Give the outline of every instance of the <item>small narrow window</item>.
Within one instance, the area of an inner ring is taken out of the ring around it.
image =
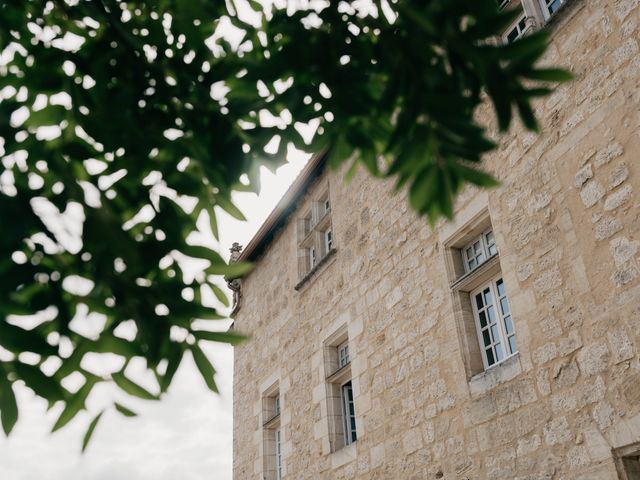
[[[356,424],[354,403],[353,396],[352,381],[347,381],[341,388],[342,395],[343,417],[344,421],[345,445],[349,445],[357,440]]]
[[[324,212],[327,213],[330,211],[330,201],[328,198],[324,200]]]
[[[314,268],[316,265],[316,260],[317,260],[315,247],[311,247],[309,250],[309,264],[310,270]]]
[[[276,480],[282,480],[282,445],[281,430],[279,429],[275,431],[276,461]]]
[[[345,366],[350,362],[349,353],[349,349],[348,342],[346,342],[338,346],[338,368],[341,368]]]
[[[279,415],[280,413],[280,397],[278,394],[274,399],[274,415]]]
[[[471,294],[473,309],[485,366],[487,368],[503,361],[517,352],[517,346],[515,333],[504,283],[501,277],[485,285]]]
[[[326,231],[324,235],[325,239],[325,248],[327,253],[331,251],[332,247],[332,232],[330,229]]]

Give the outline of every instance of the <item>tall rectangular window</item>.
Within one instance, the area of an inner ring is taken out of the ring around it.
[[[485,368],[490,367],[504,360],[517,352],[516,338],[505,287],[503,279],[500,277],[493,280],[471,293],[473,310],[482,351]]]
[[[349,445],[357,440],[355,411],[353,396],[352,382],[348,380],[341,388],[343,414],[345,442],[345,445]]]
[[[450,283],[454,310],[459,333],[461,337],[460,345],[467,374],[469,379],[518,354],[518,343],[516,337],[516,323],[512,316],[507,289],[500,263],[500,251],[488,211],[486,206],[474,215],[445,241],[445,257],[447,261],[447,271]],[[519,363],[516,357],[512,362]]]
[[[330,229],[324,232],[325,246],[325,251],[327,252],[331,251],[333,242],[332,233]]]
[[[281,431],[279,428],[275,433],[276,455],[276,480],[282,480],[282,444]]]
[[[324,370],[326,378],[327,406],[327,415],[329,424],[330,444],[330,451],[334,452],[357,441],[357,435],[355,403],[355,395],[351,370],[352,357],[347,330],[345,325],[326,340],[324,344]]]
[[[265,480],[282,480],[283,474],[283,434],[280,417],[282,408],[281,399],[278,383],[275,383],[263,393],[262,402],[263,450],[263,473],[262,478]]]

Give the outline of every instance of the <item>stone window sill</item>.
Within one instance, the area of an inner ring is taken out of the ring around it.
[[[497,386],[510,380],[518,376],[522,371],[519,352],[509,358],[498,364],[493,366],[482,372],[473,376],[468,382],[470,391],[472,397],[482,396]]]
[[[356,447],[357,441],[354,442],[339,449],[335,451],[330,454],[331,461],[331,465],[332,469],[336,469],[342,467],[347,464],[357,459],[357,452]]]
[[[326,265],[329,260],[335,256],[336,250],[337,249],[333,248],[321,259],[320,259],[313,269],[306,273],[294,287],[295,291],[300,291],[309,281],[313,277],[321,270],[324,265]]]

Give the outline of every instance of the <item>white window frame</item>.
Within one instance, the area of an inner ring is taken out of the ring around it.
[[[470,299],[472,306],[476,329],[484,366],[485,370],[493,367],[503,362],[518,353],[516,332],[503,276],[501,273],[470,293]],[[476,295],[481,294],[489,288],[492,299],[492,303],[490,306],[484,303],[484,295],[482,312],[488,312],[489,307],[493,307],[496,315],[496,321],[491,323],[488,313],[484,314],[487,319],[487,324],[483,327],[480,320],[480,311],[477,304]],[[496,351],[496,345],[502,345],[503,351],[503,358],[499,360]],[[487,355],[487,348],[490,348],[495,361],[490,364]],[[489,336],[490,344],[485,346],[484,336],[483,331],[487,331]],[[504,290],[504,295],[500,296],[498,290],[498,282],[501,282]],[[511,325],[511,332],[507,332],[505,324],[507,318]],[[504,299],[507,305],[508,312],[504,312],[502,301]],[[496,324],[496,331],[499,338],[496,340],[492,326]],[[512,351],[512,347],[510,341],[512,337],[515,345],[515,350]]]
[[[323,202],[324,208],[324,212],[325,214],[329,212],[330,212],[331,208],[330,199],[327,197]]]
[[[315,246],[313,246],[309,248],[309,269],[311,270],[315,268],[317,262],[317,258]]]
[[[338,364],[338,370],[344,367],[350,363],[350,359],[349,346],[348,341],[347,341],[337,346]]]
[[[505,44],[510,43],[517,40],[522,37],[526,30],[527,26],[526,22],[527,16],[523,11],[522,13],[509,27],[505,32],[502,37]],[[507,37],[515,30],[517,31],[517,36],[510,42]],[[521,23],[523,24],[521,27]]]
[[[343,414],[344,436],[344,440],[345,446],[349,445],[357,441],[357,433],[355,425],[356,418],[355,411],[355,403],[354,399],[352,381],[350,380],[341,385],[340,389],[341,395]]]
[[[545,21],[549,20],[567,0],[540,0],[539,1],[541,8]],[[558,1],[559,3],[557,7],[553,12],[549,9],[549,5],[554,3]]]
[[[331,251],[332,247],[333,238],[332,237],[332,231],[333,230],[329,229],[324,232],[325,248],[327,254]]]
[[[495,235],[492,228],[490,228],[475,238],[461,249],[461,254],[464,267],[466,273],[472,272],[481,265],[498,253]],[[468,257],[467,252],[469,249],[473,249],[473,258]],[[471,266],[472,261],[476,262],[475,266]],[[492,241],[487,240],[490,235],[492,239]],[[478,250],[475,249],[477,245]]]
[[[280,397],[279,395],[278,395],[274,397],[274,416],[275,416],[279,415],[281,410]]]
[[[279,428],[275,431],[276,463],[276,480],[282,480],[282,438],[281,429]]]

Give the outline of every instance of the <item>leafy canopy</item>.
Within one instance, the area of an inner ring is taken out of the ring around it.
[[[493,40],[514,18],[512,13],[498,11],[495,0],[375,0],[367,10],[350,1],[314,2],[297,10],[282,2],[264,9],[257,1],[173,0],[6,0],[0,6],[0,158],[0,419],[5,432],[10,433],[19,415],[12,384],[20,381],[51,404],[65,404],[53,430],[63,427],[83,410],[95,384],[107,381],[132,396],[152,400],[167,390],[186,351],[190,352],[208,387],[216,392],[215,371],[199,344],[206,341],[239,342],[241,335],[198,330],[195,319],[217,320],[223,317],[201,299],[209,289],[225,304],[227,295],[215,284],[216,276],[240,277],[250,266],[225,263],[218,250],[186,241],[199,218],[207,218],[214,237],[219,236],[215,206],[240,219],[244,217],[231,201],[231,191],[259,190],[258,168],[280,166],[291,146],[309,152],[329,151],[331,165],[362,164],[375,176],[396,178],[399,187],[407,184],[411,206],[432,221],[453,215],[454,196],[467,183],[488,187],[497,182],[479,166],[482,154],[496,147],[472,116],[486,94],[493,103],[500,129],[508,129],[514,108],[528,129],[537,129],[530,101],[549,92],[548,82],[567,80],[566,72],[534,66],[546,49],[547,34],[540,31],[506,46]],[[143,359],[158,381],[155,390],[144,388],[131,379],[127,367],[133,358]],[[85,360],[88,354],[114,354],[122,360],[111,374],[96,374]],[[93,337],[73,327],[91,315],[104,324]],[[199,259],[207,265],[199,275],[187,275],[187,258]],[[72,393],[62,380],[73,374],[83,379],[80,389]],[[90,423],[82,446],[86,446],[102,413]],[[127,417],[135,414],[128,407],[114,402],[113,408]],[[314,132],[310,141],[303,136],[305,125]],[[250,7],[251,15],[238,15]]]

